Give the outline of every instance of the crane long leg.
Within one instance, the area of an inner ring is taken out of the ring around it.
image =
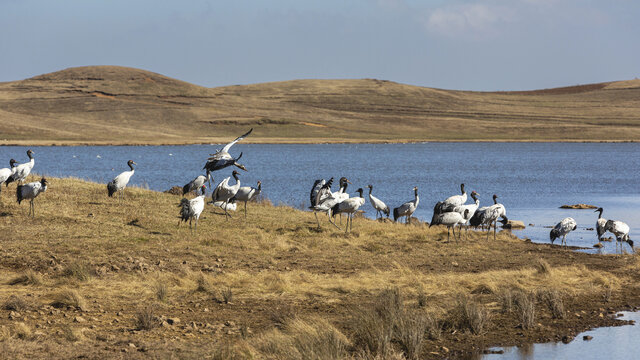
[[[314,214],[318,224],[318,229],[322,228],[321,227],[317,214],[316,210],[315,212],[314,210]]]
[[[331,213],[329,212],[327,213],[329,222],[333,225],[338,229],[341,230],[341,228],[332,221],[331,217]]]
[[[245,220],[247,216],[247,201],[245,201],[244,204]]]
[[[498,219],[494,220],[494,241],[496,240],[497,224],[497,220]]]

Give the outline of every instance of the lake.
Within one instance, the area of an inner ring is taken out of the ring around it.
[[[640,326],[636,323],[640,322],[640,313],[624,312],[620,319],[629,320],[634,320],[636,324],[613,327],[603,327],[581,333],[571,342],[567,344],[561,342],[553,343],[530,344],[520,347],[491,348],[494,350],[503,350],[504,354],[479,355],[477,359],[488,360],[508,360],[585,359],[637,359],[640,352],[640,343],[637,339],[640,335]],[[584,341],[583,336],[593,336],[591,341]]]
[[[522,237],[528,237],[536,242],[549,243],[549,229],[543,226],[551,226],[568,216],[575,217],[579,228],[568,236],[568,244],[584,247],[593,252],[592,246],[597,242],[595,231],[585,230],[594,227],[598,215],[592,210],[565,210],[557,208],[563,204],[586,203],[604,207],[604,218],[621,220],[631,225],[631,239],[640,231],[640,190],[637,171],[640,167],[640,144],[632,143],[426,143],[404,144],[248,144],[238,143],[230,149],[233,156],[244,153],[241,162],[249,171],[240,173],[242,185],[254,185],[258,179],[262,181],[264,195],[276,203],[306,208],[309,204],[309,191],[315,179],[335,177],[335,190],[339,176],[345,176],[353,183],[347,190],[353,195],[357,188],[372,184],[376,196],[393,208],[413,198],[413,186],[419,187],[420,205],[414,216],[430,222],[434,202],[459,193],[459,184],[464,182],[469,193],[474,190],[480,194],[481,206],[492,203],[491,196],[495,193],[506,207],[508,218],[535,225],[513,232]],[[162,191],[176,185],[184,185],[199,174],[208,156],[223,145],[188,145],[184,146],[81,146],[77,147],[35,146],[35,173],[64,178],[70,176],[105,183],[127,168],[126,163],[130,158],[138,163],[131,184]],[[7,167],[9,158],[14,158],[20,163],[27,162],[26,147],[18,146],[0,146],[0,158]],[[232,168],[213,173],[217,183],[231,174]],[[376,215],[367,199],[364,209],[370,218]],[[616,242],[606,243],[602,252],[614,252]]]

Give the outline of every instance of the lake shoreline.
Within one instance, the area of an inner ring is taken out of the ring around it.
[[[407,139],[379,140],[373,139],[363,140],[359,139],[355,140],[333,139],[272,139],[248,138],[242,141],[243,144],[254,144],[277,145],[290,144],[295,145],[336,144],[405,144],[428,143],[591,143],[603,143],[607,144],[618,143],[638,143],[640,140],[622,140],[588,139],[573,140],[561,139],[537,140],[525,139],[521,140],[517,139],[513,140],[497,139],[470,139],[460,140],[452,139],[448,140],[438,139]],[[8,140],[0,141],[0,147],[13,146],[51,146],[70,147],[93,146],[176,146],[199,145],[215,145],[226,144],[234,139],[229,138],[212,138],[211,140],[195,141],[141,141],[137,142],[125,141],[91,141],[71,140],[67,141],[53,140]]]

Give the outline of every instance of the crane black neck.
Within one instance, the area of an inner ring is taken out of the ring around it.
[[[234,172],[233,171],[232,175],[237,182],[238,180],[238,173]]]
[[[466,192],[465,191],[465,186],[464,184],[465,183],[461,184],[461,193],[463,196]]]
[[[373,186],[370,185],[369,188],[369,193],[371,196],[372,192]]]
[[[130,162],[129,161],[128,165],[133,172],[134,169],[133,164]]]
[[[258,188],[256,189],[261,190],[261,182],[258,182]]]

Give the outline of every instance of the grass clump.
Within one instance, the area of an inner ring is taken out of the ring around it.
[[[154,287],[154,292],[156,297],[159,301],[166,302],[168,298],[168,288],[165,282],[160,281],[156,281],[153,287]]]
[[[477,303],[468,296],[464,295],[458,297],[455,307],[449,311],[446,321],[446,326],[454,329],[463,330],[467,330],[474,334],[478,335],[485,332],[491,320],[491,314],[485,307]]]
[[[30,269],[23,273],[13,278],[8,281],[8,285],[42,285],[42,279],[41,275],[34,271]]]
[[[406,358],[411,359],[419,358],[424,344],[425,335],[428,329],[439,338],[439,331],[432,328],[439,326],[435,321],[429,318],[421,311],[413,311],[405,308],[402,296],[398,288],[383,290],[371,306],[362,308],[355,311],[353,324],[354,330],[354,343],[359,350],[368,357],[388,358],[397,355],[398,351],[402,352]]]
[[[11,295],[5,302],[3,305],[3,309],[10,311],[22,311],[30,308],[29,304],[23,299],[25,298],[15,295]]]
[[[196,291],[199,292],[203,292],[207,293],[211,291],[212,287],[211,284],[204,274],[200,273],[198,277],[196,279],[196,286],[197,284]]]
[[[80,281],[88,281],[91,277],[91,272],[88,265],[84,262],[80,261],[75,261],[66,265],[63,270],[62,273],[63,276],[76,279]]]
[[[83,311],[87,311],[86,303],[83,297],[75,290],[65,289],[54,295],[53,300],[50,305],[56,308],[74,308]]]
[[[304,320],[299,318],[291,319],[287,322],[282,330],[275,329],[260,336],[255,340],[254,345],[257,350],[267,358],[284,359],[304,359],[319,360],[344,359],[349,357],[348,349],[351,345],[348,339],[337,329],[324,319],[317,317],[313,317]]]
[[[553,318],[560,319],[564,319],[565,315],[564,305],[561,293],[560,291],[553,289],[547,289],[539,291],[538,295],[541,300],[546,303],[551,313]]]
[[[544,275],[549,275],[551,272],[551,266],[546,260],[542,259],[538,259],[538,260],[535,265],[535,267],[537,274]]]
[[[525,292],[518,292],[515,297],[514,303],[521,321],[521,325],[523,329],[530,329],[535,326],[536,312],[536,298],[533,293]]]
[[[157,326],[159,321],[155,314],[155,307],[151,305],[144,308],[137,312],[136,317],[136,326],[138,330],[150,330]]]
[[[228,304],[232,303],[233,297],[233,293],[231,288],[230,287],[226,287],[221,291],[222,299],[223,303]]]

